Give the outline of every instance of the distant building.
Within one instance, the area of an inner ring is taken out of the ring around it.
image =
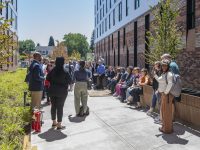
[[[16,0],[10,0],[10,3],[5,3],[6,7],[2,9],[0,9],[0,18],[2,17],[8,20],[11,19],[13,19],[10,24],[11,24],[11,28],[10,29],[7,33],[8,34],[14,33],[15,31],[16,35],[16,38],[15,36],[13,40],[18,40],[18,1]],[[15,69],[17,67],[18,63],[18,51],[13,51],[13,56],[11,56],[11,57],[7,59],[8,65],[0,66],[0,70],[8,70]],[[9,0],[0,0],[0,3],[8,1]],[[0,22],[1,24],[1,20]]]
[[[154,18],[149,6],[156,6],[159,0],[94,0],[95,2],[94,8],[95,12],[94,18],[95,22],[95,57],[99,58],[101,55],[105,60],[106,65],[119,66],[129,66],[129,65],[148,68],[149,64],[145,62],[144,55],[149,48],[145,41],[147,31],[152,30],[151,24]],[[183,86],[200,90],[200,80],[199,76],[200,72],[200,6],[200,0],[178,0],[180,3],[180,15],[177,19],[177,22],[183,31],[182,39],[183,41],[183,50],[176,60],[180,68],[181,75],[183,78]]]
[[[37,46],[35,51],[41,53],[42,56],[45,57],[50,57],[48,56],[52,55],[53,51],[55,48],[55,46]]]

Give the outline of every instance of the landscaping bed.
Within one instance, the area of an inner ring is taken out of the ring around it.
[[[19,150],[23,149],[23,139],[26,132],[29,132],[27,127],[29,126],[30,122],[30,107],[24,107],[24,91],[27,91],[27,85],[24,81],[26,73],[26,69],[18,69],[17,71],[13,72],[9,72],[1,73],[0,76],[0,149],[3,150]],[[29,97],[28,100],[30,99]]]

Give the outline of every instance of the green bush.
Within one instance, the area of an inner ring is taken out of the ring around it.
[[[0,74],[0,149],[3,150],[21,150],[23,146],[23,138],[25,134],[25,126],[27,126],[30,122],[30,107],[24,107],[23,96],[24,98],[24,91],[27,91],[27,85],[24,81],[26,73],[26,69],[19,69],[15,72],[7,72]]]

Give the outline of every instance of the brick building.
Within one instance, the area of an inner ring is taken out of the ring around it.
[[[10,23],[11,25],[11,27],[9,31],[7,31],[7,34],[16,33],[16,37],[15,35],[13,38],[14,41],[18,41],[18,1],[16,0],[10,0],[8,4],[8,1],[6,0],[0,0],[0,3],[5,3],[5,8],[1,9],[0,10],[0,17],[2,17],[8,20],[13,19]],[[0,71],[3,70],[12,70],[16,69],[16,68],[18,64],[18,51],[14,49],[13,48],[12,46],[13,55],[9,58],[8,57],[7,61],[9,64],[1,66],[0,67]],[[0,22],[1,24],[1,20]]]
[[[158,4],[158,0],[152,0],[144,2],[143,0],[95,0],[95,54],[97,58],[101,56],[105,58],[106,64],[116,66],[126,66],[130,65],[142,67],[149,67],[144,58],[145,50],[149,48],[145,43],[145,31],[151,30],[151,24],[153,17],[148,5],[155,6]],[[180,15],[177,19],[178,24],[182,27],[183,33],[183,49],[181,53],[177,58],[177,62],[180,68],[181,74],[183,78],[183,86],[189,88],[200,90],[200,77],[199,79],[200,71],[200,0],[180,0]]]

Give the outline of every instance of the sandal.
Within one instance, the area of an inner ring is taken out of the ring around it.
[[[62,130],[66,128],[65,126],[61,126],[56,128],[58,129],[56,130]]]
[[[57,126],[57,124],[52,124],[52,128],[56,128]]]

